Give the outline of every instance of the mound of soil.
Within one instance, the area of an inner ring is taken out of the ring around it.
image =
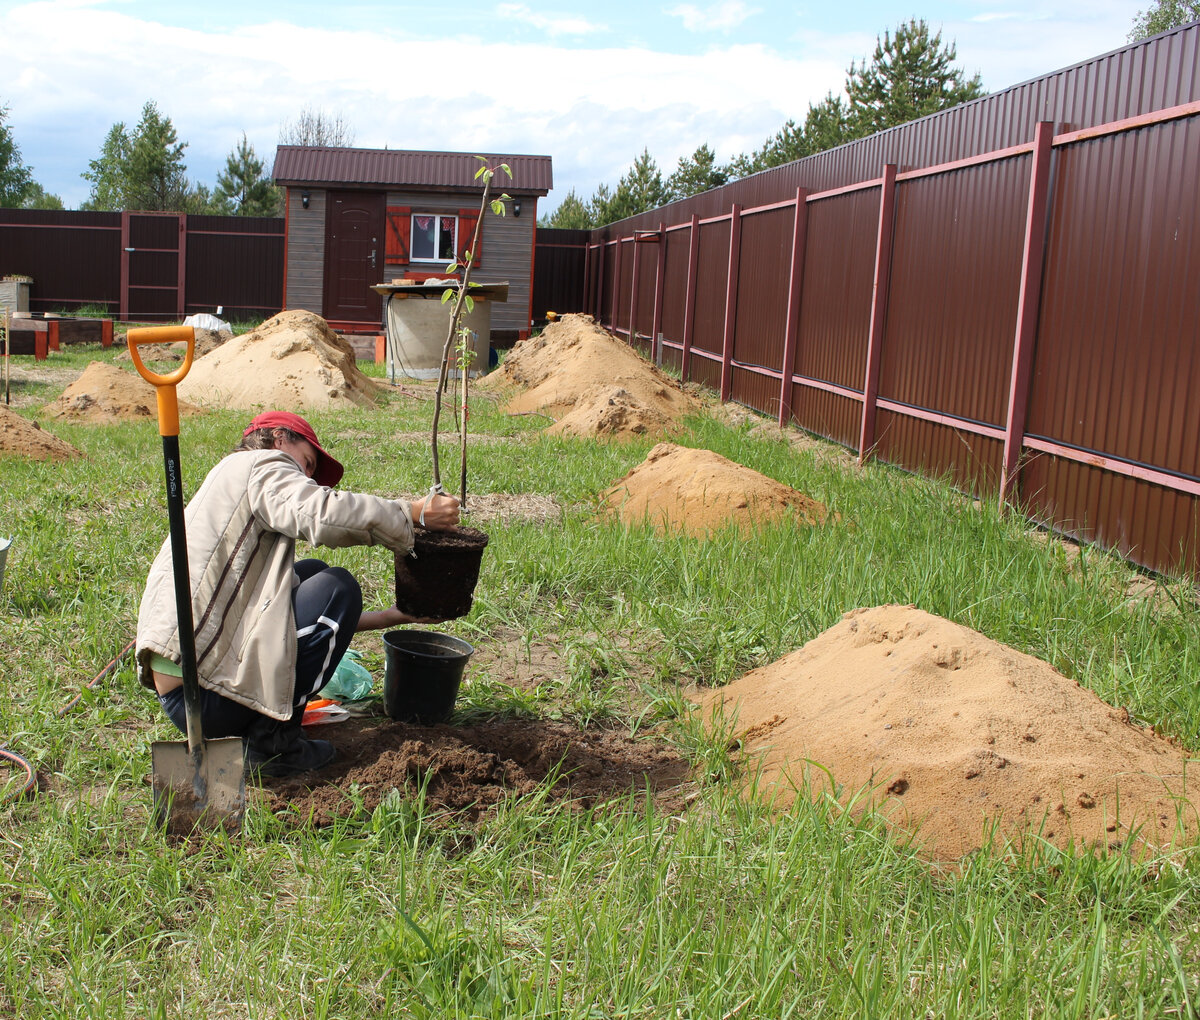
[[[0,456],[13,455],[38,460],[66,460],[81,456],[80,450],[43,430],[38,424],[19,415],[4,406],[0,406]]]
[[[763,766],[759,784],[783,807],[807,781],[814,796],[828,791],[829,776],[808,761],[829,769],[842,802],[858,797],[857,807],[874,804],[896,825],[916,832],[916,839],[935,857],[953,860],[981,846],[987,828],[1019,843],[1025,834],[1035,833],[1060,846],[1152,848],[1197,835],[1199,797],[1183,787],[1187,752],[1150,730],[1131,724],[1127,712],[1111,707],[1043,662],[947,620],[905,605],[854,610],[802,648],[703,697],[706,710],[723,705],[727,719],[735,715],[744,755]]]
[[[179,396],[197,404],[248,410],[277,408],[295,411],[374,405],[377,386],[357,368],[355,352],[348,342],[334,332],[322,318],[306,310],[288,310],[268,320],[257,329],[230,340],[195,362],[186,378],[178,385]]]
[[[461,727],[406,725],[385,718],[356,718],[311,733],[334,743],[339,757],[322,772],[292,779],[263,779],[272,810],[287,813],[299,822],[321,826],[357,813],[373,811],[394,789],[409,799],[422,790],[433,813],[448,812],[460,820],[475,821],[509,797],[531,794],[547,779],[555,777],[547,799],[585,808],[647,788],[669,805],[683,798],[682,786],[688,778],[688,765],[673,752],[649,740],[634,740],[607,730],[579,731],[563,723],[548,721],[499,721]]]
[[[687,448],[668,443],[658,443],[644,461],[600,495],[604,505],[624,523],[647,523],[660,533],[673,529],[702,537],[731,525],[746,535],[757,525],[790,517],[803,526],[823,523],[829,513],[823,504],[786,485],[707,450]]]
[[[522,391],[510,399],[506,409],[513,414],[540,412],[557,420],[547,431],[554,434],[619,438],[672,432],[679,418],[700,411],[701,405],[672,379],[640,357],[634,349],[595,323],[590,315],[570,314],[550,325],[539,335],[520,342],[507,354],[502,367],[479,382],[484,389],[521,387]]]
[[[42,412],[48,416],[90,423],[100,423],[117,419],[147,417],[157,419],[157,399],[155,387],[135,372],[128,372],[104,362],[91,362],[81,375],[65,389],[58,399],[46,405]],[[198,413],[200,409],[184,401],[178,400],[180,414],[186,415]]]
[[[159,347],[139,347],[139,355],[148,366],[153,362],[180,362],[186,357],[186,342],[177,342]],[[232,332],[221,332],[195,327],[193,359],[197,360],[212,352],[232,338]],[[132,361],[127,347],[115,356],[115,361]]]

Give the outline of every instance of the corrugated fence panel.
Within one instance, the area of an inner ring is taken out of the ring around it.
[[[659,253],[662,242],[661,236],[657,242],[643,241],[636,244],[637,256],[637,277],[636,306],[633,310],[633,316],[631,327],[646,343],[639,349],[648,354],[653,331],[655,307],[655,295]],[[633,257],[631,253],[631,271]]]
[[[840,386],[861,393],[865,369],[879,209],[879,188],[871,188],[807,203],[807,238],[794,375]],[[792,386],[793,415],[801,427],[848,445],[858,444],[861,402],[806,386]]]
[[[686,320],[687,282],[691,229],[669,231],[665,236],[666,254],[663,303],[662,331],[666,340],[682,345]],[[676,369],[681,368],[681,352],[668,346],[663,352],[663,364]]]
[[[742,216],[733,356],[732,397],[736,400],[765,413],[778,415],[780,383],[774,379],[739,370],[738,365],[760,366],[780,372],[786,328],[787,306],[778,296],[787,293],[790,271],[795,209],[785,207]]]
[[[1179,166],[1200,166],[1200,124],[1195,118],[1078,143],[1058,150],[1046,283],[1041,309],[1038,352],[1027,430],[1030,435],[1200,480],[1200,413],[1195,395],[1200,391],[1200,326],[1196,311],[1200,285],[1200,210],[1195,179],[1179,175]],[[1024,473],[1024,495],[1035,514],[1069,531],[1113,545],[1140,562],[1162,562],[1158,557],[1184,558],[1196,568],[1195,537],[1185,518],[1195,502],[1156,485],[1114,477],[1093,467],[1080,468],[1058,458],[1041,457],[1035,470]],[[1164,544],[1156,536],[1169,523],[1175,537]]]
[[[106,305],[111,312],[119,308],[121,288],[121,213],[108,213],[0,209],[0,275],[23,274],[33,277],[30,299],[30,311],[44,312],[76,308],[83,305]]]
[[[730,233],[730,221],[721,221],[701,224],[699,230],[700,241],[695,302],[695,325],[688,376],[689,380],[712,386],[719,384],[724,330]],[[696,351],[707,352],[711,357],[697,356]]]
[[[282,308],[284,267],[283,220],[276,218],[243,217],[231,224],[228,217],[189,216],[187,222],[187,272],[186,312],[214,311],[219,305],[222,309],[221,317],[229,321],[271,316]]]
[[[916,408],[1002,428],[1006,421],[1031,159],[1027,156],[901,182],[897,190],[892,266],[885,332],[881,349],[879,396]],[[1003,446],[993,440],[980,440],[953,426],[913,420],[885,412],[879,420],[876,454],[884,459],[932,474],[952,476],[956,484],[978,492],[997,489]]]
[[[548,310],[559,315],[584,311],[584,268],[586,247],[590,231],[546,228],[539,227],[535,236],[532,302],[532,317],[536,324],[544,323]]]

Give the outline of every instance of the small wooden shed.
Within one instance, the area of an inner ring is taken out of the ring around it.
[[[474,177],[481,164],[475,154],[281,145],[276,150],[274,182],[286,189],[286,225],[284,307],[312,310],[342,332],[379,333],[383,324],[383,300],[373,286],[404,279],[419,280],[444,276],[447,263],[469,246],[479,215],[481,185]],[[501,172],[492,183],[496,194],[510,195],[504,217],[487,210],[471,274],[477,282],[507,281],[509,301],[495,306],[491,320],[492,344],[504,347],[528,335],[532,319],[532,281],[538,200],[553,187],[550,156],[482,154],[492,166],[505,162],[513,172],[511,180]]]

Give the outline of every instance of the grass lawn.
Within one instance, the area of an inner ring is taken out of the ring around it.
[[[514,798],[476,824],[433,816],[421,796],[389,798],[375,810],[322,829],[295,825],[253,805],[241,835],[170,842],[149,819],[149,741],[178,738],[134,675],[131,659],[85,688],[132,638],[144,574],[167,529],[160,439],[154,421],[43,425],[86,455],[63,464],[0,458],[0,536],[15,536],[0,596],[0,743],[37,765],[38,792],[18,799],[24,772],[0,759],[0,1017],[568,1017],[725,1018],[1195,1017],[1200,989],[1200,870],[1194,846],[1152,859],[992,846],[952,867],[933,866],[870,815],[853,817],[828,800],[801,801],[783,816],[740,796],[726,740],[706,733],[685,692],[728,682],[801,646],[855,607],[908,602],[1039,657],[1189,748],[1200,748],[1200,613],[1190,579],[1148,578],[1101,550],[1071,547],[944,486],[877,464],[859,470],[833,446],[767,439],[753,427],[695,418],[680,442],[711,449],[822,500],[843,522],[813,529],[769,528],[747,540],[726,533],[706,542],[596,522],[595,494],[644,459],[653,440],[616,445],[543,436],[538,416],[509,417],[484,398],[473,407],[472,491],[551,496],[562,510],[555,519],[495,521],[472,615],[440,628],[470,640],[491,665],[474,671],[464,704],[475,718],[515,713],[672,743],[693,763],[698,792],[684,811],[665,811],[637,788],[584,812],[539,795]],[[310,414],[319,437],[345,463],[348,488],[413,497],[428,489],[428,400],[401,392],[374,409]],[[181,446],[186,492],[235,444],[247,414],[218,410],[182,421]],[[51,355],[43,382],[20,382],[28,417],[92,359],[113,360],[117,351],[83,347]],[[359,576],[369,607],[390,601],[391,557],[378,548],[321,551]],[[557,675],[520,687],[487,653],[499,641],[556,650]],[[383,675],[379,635],[355,639],[375,677]]]

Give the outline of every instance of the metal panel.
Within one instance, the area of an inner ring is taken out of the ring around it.
[[[437,152],[281,145],[277,147],[273,173],[277,184],[291,186],[303,185],[348,187],[361,186],[375,191],[380,187],[466,190],[479,194],[480,186],[474,176],[481,165],[474,153]],[[511,181],[503,173],[493,181],[498,193],[546,195],[553,187],[551,156],[481,154],[490,164],[507,163],[512,171]]]
[[[824,381],[861,393],[863,383],[870,314],[879,196],[877,187],[808,203],[809,218],[798,337],[794,373],[805,378]],[[833,420],[825,401],[817,401],[813,408],[816,418],[808,413],[816,392],[809,387],[793,387],[792,400],[795,418],[802,427],[845,443],[858,443],[857,425],[850,433],[824,433],[824,422]],[[843,407],[835,417],[840,423],[845,412]]]
[[[548,310],[558,314],[584,312],[584,267],[586,247],[590,231],[547,228],[538,228],[535,236],[532,312],[534,324],[544,323]]]
[[[120,263],[121,214],[102,213],[0,209],[0,275],[23,274],[33,277],[29,309],[39,312],[68,310],[86,304],[102,304],[115,313],[119,306],[121,286]]]
[[[779,295],[786,294],[791,262],[790,255],[795,209],[784,207],[742,217],[742,222],[733,356],[735,364],[760,365],[780,372],[787,313],[786,301],[779,301]],[[769,399],[772,411],[778,408],[778,386]],[[749,405],[765,411],[769,409],[747,399]]]
[[[1200,293],[1200,207],[1195,176],[1180,174],[1180,166],[1200,167],[1200,123],[1193,119],[1094,140],[1059,150],[1044,291],[1027,432],[1200,478],[1200,429],[1195,395],[1200,391],[1200,330],[1195,297]]]
[[[1005,421],[1021,263],[1030,159],[1024,157],[909,181],[898,184],[891,284],[882,354],[879,395],[900,402],[1002,427]],[[893,446],[883,455],[910,464],[914,458]]]

